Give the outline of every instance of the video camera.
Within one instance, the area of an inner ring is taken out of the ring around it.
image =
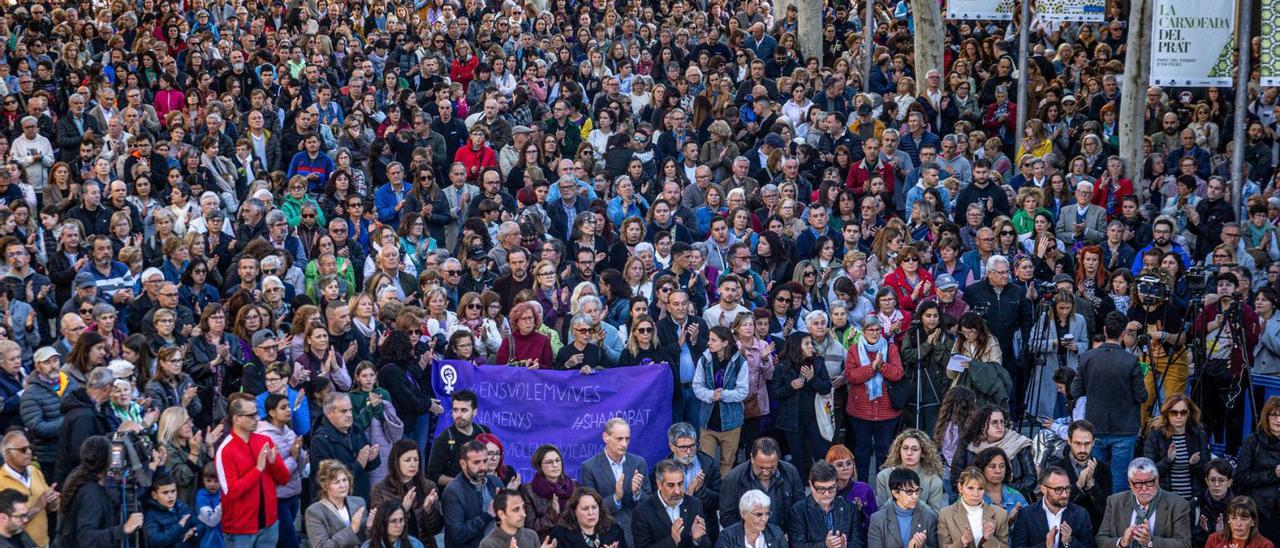
[[[117,488],[123,489],[126,513],[141,512],[137,493],[149,489],[152,481],[152,470],[148,467],[151,457],[152,445],[149,438],[132,432],[117,431],[110,436],[110,454],[106,482],[109,490]]]
[[[1190,294],[1193,299],[1203,296],[1208,288],[1212,273],[1203,266],[1197,265],[1187,270],[1184,276]]]
[[[1170,297],[1171,292],[1169,287],[1162,278],[1154,275],[1147,274],[1138,278],[1137,283],[1137,289],[1139,297],[1144,301],[1151,302],[1166,300]]]

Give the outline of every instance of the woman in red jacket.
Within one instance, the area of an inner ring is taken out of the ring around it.
[[[465,166],[468,180],[474,182],[478,181],[485,167],[497,167],[496,152],[486,144],[489,130],[477,124],[470,129],[469,138],[467,145],[459,148],[455,154],[454,162],[461,162]]]
[[[472,55],[470,46],[467,42],[463,41],[456,46],[456,54],[450,68],[449,74],[452,82],[460,83],[464,90],[468,89],[469,83],[474,79],[476,70],[479,64],[479,59]]]
[[[849,420],[849,428],[859,442],[855,446],[855,462],[871,466],[864,477],[872,477],[887,456],[900,414],[890,403],[889,383],[902,380],[904,373],[897,346],[883,336],[883,327],[876,315],[867,315],[863,321],[863,337],[848,350],[844,374],[849,386],[846,408]]]
[[[899,307],[905,313],[914,311],[920,300],[933,294],[933,276],[928,270],[920,268],[920,254],[913,246],[907,246],[902,249],[897,260],[897,267],[885,277],[884,286],[892,289],[897,297]]]

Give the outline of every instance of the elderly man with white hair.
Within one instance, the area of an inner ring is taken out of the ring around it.
[[[48,179],[49,171],[55,161],[55,155],[51,142],[38,132],[38,119],[33,116],[25,116],[20,120],[21,134],[13,139],[9,152],[9,160],[18,164],[22,169],[27,182],[37,191],[43,189]],[[12,185],[15,190],[18,185]]]
[[[1025,341],[1034,321],[1032,304],[1026,297],[1024,289],[1010,285],[1012,274],[1009,259],[1001,255],[993,255],[986,262],[986,278],[967,286],[963,298],[971,310],[985,319],[989,332],[997,338],[1002,351],[1002,363],[1013,379],[1015,389],[1025,387],[1025,381],[1016,365],[1022,351],[1015,343],[1015,339]],[[1014,402],[1019,408],[1014,410],[1020,415],[1021,402]]]
[[[1097,535],[1097,546],[1130,546],[1134,544],[1145,547],[1158,546],[1164,548],[1191,547],[1191,519],[1190,504],[1179,496],[1160,488],[1158,467],[1150,458],[1140,457],[1130,462],[1127,471],[1129,490],[1111,495],[1108,499],[1105,513]]]
[[[744,493],[738,500],[738,505],[741,521],[730,526],[721,531],[716,548],[739,548],[745,546],[757,548],[770,548],[788,546],[781,527],[768,522],[771,512],[771,500],[765,493],[757,489],[753,489]],[[788,511],[781,508],[777,511]]]
[[[1106,210],[1102,207],[1092,203],[1094,188],[1090,182],[1080,182],[1075,189],[1075,203],[1062,208],[1058,218],[1055,234],[1064,243],[1070,246],[1078,242],[1089,244],[1098,244],[1106,238],[1107,219]]]

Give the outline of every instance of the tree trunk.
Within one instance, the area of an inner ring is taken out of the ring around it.
[[[798,5],[798,26],[797,45],[802,55],[801,59],[806,59],[811,57],[819,59],[819,65],[822,65],[823,51],[823,0],[794,0]],[[802,60],[801,65],[805,65]]]
[[[930,70],[936,70],[943,75],[944,44],[945,28],[939,3],[935,0],[911,0],[911,9],[915,22],[914,47],[914,71],[916,75],[917,93],[923,93],[926,85],[924,76]]]
[[[1142,181],[1144,121],[1145,94],[1149,86],[1151,35],[1151,25],[1145,24],[1130,25],[1126,44],[1125,69],[1121,83],[1119,131],[1120,156],[1126,166],[1126,173],[1134,183],[1135,191],[1144,202],[1149,198],[1150,188]],[[1128,21],[1151,22],[1153,0],[1132,0]]]

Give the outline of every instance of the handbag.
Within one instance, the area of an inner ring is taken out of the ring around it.
[[[825,440],[832,441],[836,429],[834,419],[834,402],[831,394],[824,395],[815,395],[814,401],[816,421],[818,425],[819,432]]]
[[[891,407],[895,410],[901,410],[906,408],[911,402],[914,396],[911,384],[907,380],[905,374],[903,378],[895,382],[885,381],[885,383],[890,400]]]

